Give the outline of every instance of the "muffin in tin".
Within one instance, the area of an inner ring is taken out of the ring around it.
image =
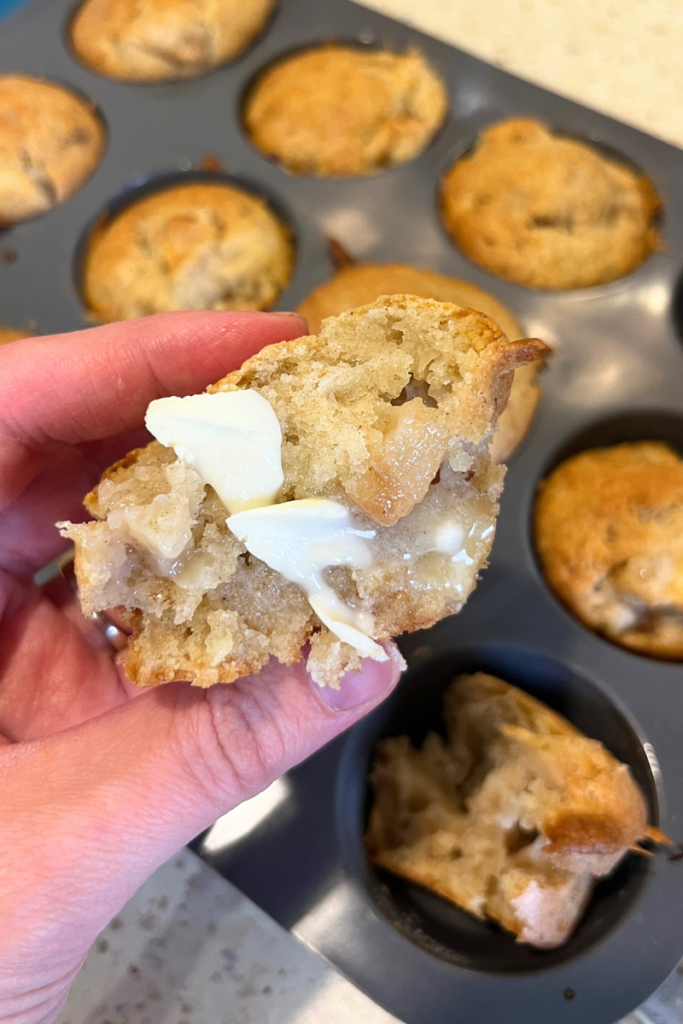
[[[683,460],[668,445],[652,440],[585,451],[560,464],[541,484],[535,510],[534,532],[537,550],[546,579],[564,603],[586,625],[626,648],[646,655],[677,660],[683,659]]]
[[[350,177],[370,175],[417,157],[427,146],[446,116],[448,103],[446,88],[418,50],[411,49],[401,54],[386,50],[329,44],[288,57],[271,66],[260,75],[247,96],[244,111],[244,126],[257,149],[292,173],[328,177]]]
[[[431,731],[417,749],[406,734],[383,739],[378,743],[371,778],[374,798],[368,821],[367,848],[372,863],[435,892],[480,919],[491,919],[516,936],[517,941],[552,950],[567,942],[578,924],[598,880],[607,875],[644,839],[667,842],[663,833],[647,824],[648,809],[644,795],[629,771],[603,744],[586,736],[550,707],[502,679],[480,672],[456,676],[445,692],[443,704],[445,735]]]
[[[100,162],[105,147],[105,133],[103,125],[92,104],[58,84],[22,75],[0,76],[0,227],[46,212],[67,199],[80,188]]]
[[[270,208],[265,200],[224,181],[195,181],[169,186],[135,201],[96,227],[88,244],[83,266],[82,289],[84,301],[98,321],[113,321],[173,310],[262,310],[271,306],[290,279],[295,253],[290,230]]]
[[[474,150],[458,160],[443,178],[441,199],[443,222],[454,241],[469,258],[493,274],[534,289],[563,290],[592,286],[618,279],[640,265],[659,246],[658,217],[662,203],[650,179],[583,142],[554,134],[545,125],[530,119],[511,119],[496,124],[483,131]]]
[[[104,76],[129,82],[158,82],[192,77],[205,73],[240,54],[264,27],[274,5],[274,0],[177,0],[171,3],[165,0],[87,0],[76,12],[71,24],[70,39],[76,55],[93,70]]]
[[[4,344],[32,336],[31,332],[24,331],[12,328],[6,327],[0,325],[0,345]]]
[[[299,306],[297,311],[307,318],[312,333],[317,333],[324,318],[338,315],[357,306],[368,304],[384,294],[409,294],[470,308],[484,313],[495,321],[509,340],[514,341],[523,337],[522,329],[510,312],[490,294],[467,282],[431,271],[402,264],[353,264],[341,268],[332,279],[314,290]],[[505,462],[521,442],[529,427],[539,400],[538,361],[516,368],[508,403],[498,420],[498,429],[491,443],[491,458],[494,463]]]

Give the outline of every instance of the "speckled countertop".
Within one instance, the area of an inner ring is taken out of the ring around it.
[[[679,0],[418,0],[363,0],[363,5],[403,21],[532,82],[623,121],[683,148],[683,3]]]
[[[59,1024],[392,1024],[393,1020],[187,850],[180,852],[146,883],[97,940],[59,1018]],[[683,147],[683,0],[475,0],[366,0],[367,6],[400,19],[518,75]],[[647,1004],[628,1018],[630,1024],[672,1024],[683,1021],[683,980],[677,971]]]

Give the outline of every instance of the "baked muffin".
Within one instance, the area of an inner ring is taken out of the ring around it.
[[[200,75],[238,56],[263,28],[274,5],[273,0],[124,0],[86,0],[76,12],[71,25],[71,44],[77,56],[95,72],[111,78],[133,82],[161,82]]]
[[[0,326],[0,345],[24,338],[31,337],[31,332],[28,332]]]
[[[535,511],[535,540],[543,571],[558,596],[584,624],[634,652],[664,658],[683,660],[683,460],[664,443],[648,441],[586,451],[560,464],[540,486]]]
[[[47,211],[67,199],[81,187],[100,162],[105,146],[104,128],[92,104],[60,85],[22,75],[0,75],[0,226],[5,226]]]
[[[98,321],[114,321],[172,310],[262,310],[271,306],[290,279],[293,263],[293,246],[290,232],[262,199],[226,183],[196,181],[162,189],[135,202],[97,226],[89,242],[83,268],[83,294],[85,302]]]
[[[261,152],[292,173],[329,177],[351,177],[369,175],[417,157],[427,146],[446,116],[448,101],[444,85],[416,49],[401,53],[330,44],[288,57],[266,69],[257,80],[247,97],[243,122],[252,141]]]
[[[95,522],[59,525],[76,546],[76,572],[85,613],[117,607],[133,631],[125,671],[139,686],[184,679],[204,687],[258,671],[273,655],[286,665],[298,661],[309,642],[308,670],[317,683],[337,686],[340,676],[359,667],[362,657],[387,658],[380,643],[406,630],[424,628],[460,610],[488,558],[505,468],[491,465],[488,449],[498,410],[504,408],[514,368],[543,354],[541,341],[507,341],[493,321],[478,312],[409,296],[393,296],[326,321],[319,335],[267,347],[202,395],[151,403],[146,424],[164,444],[155,442],[112,467],[85,502]],[[219,416],[227,403],[243,409],[245,415],[231,434]]]
[[[444,696],[445,739],[432,731],[417,751],[406,735],[380,741],[371,778],[374,796],[367,833],[367,848],[373,863],[438,893],[480,919],[493,919],[525,943],[549,950],[565,943],[579,922],[598,878],[610,873],[639,839],[669,842],[658,829],[648,827],[646,803],[627,766],[619,762],[600,742],[585,737],[561,716],[526,693],[494,677],[481,672],[456,677]]]
[[[660,244],[656,221],[662,203],[649,178],[610,158],[588,144],[554,134],[535,120],[513,119],[497,123],[483,132],[473,152],[456,161],[442,182],[442,216],[449,234],[466,255],[491,273],[530,288],[563,290],[592,286],[618,279],[640,265]]]
[[[401,264],[360,264],[342,267],[332,279],[313,291],[298,307],[298,312],[307,318],[311,333],[317,333],[324,318],[373,301],[383,294],[410,294],[472,308],[484,313],[495,321],[510,341],[522,338],[522,331],[512,314],[490,294],[467,282],[430,271]],[[498,428],[491,443],[491,456],[494,463],[506,462],[527,432],[538,402],[539,388],[537,379],[538,363],[531,363],[516,369],[507,406],[498,419]]]

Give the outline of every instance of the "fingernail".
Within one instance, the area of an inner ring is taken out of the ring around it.
[[[339,712],[351,710],[372,702],[377,702],[378,698],[388,695],[396,685],[406,664],[397,647],[391,642],[382,645],[389,656],[389,661],[379,662],[368,659],[364,660],[361,671],[348,673],[342,678],[338,689],[311,683],[319,698],[328,709]]]
[[[307,332],[308,330],[308,320],[303,316],[297,313],[288,311],[278,311],[270,313],[270,315],[275,317],[292,319],[294,318],[300,321]]]

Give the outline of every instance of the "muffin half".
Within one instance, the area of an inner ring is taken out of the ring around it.
[[[83,293],[85,302],[98,320],[113,321],[173,310],[262,310],[271,306],[290,279],[294,256],[291,232],[262,199],[225,182],[193,182],[164,188],[128,205],[122,211],[98,225],[89,241],[83,268]]]
[[[386,658],[380,643],[406,630],[422,629],[461,609],[486,561],[493,538],[504,469],[491,465],[488,448],[498,412],[505,406],[514,368],[541,356],[545,346],[534,340],[508,342],[491,319],[471,310],[408,296],[395,296],[327,320],[319,335],[267,347],[202,395],[151,403],[146,423],[162,442],[134,452],[109,470],[85,502],[96,521],[81,525],[59,524],[76,545],[76,569],[85,612],[119,607],[133,631],[125,671],[140,686],[185,679],[204,687],[258,671],[273,655],[286,665],[298,661],[309,642],[308,671],[318,683],[336,686],[343,673],[358,669],[362,657]]]
[[[380,741],[371,777],[374,795],[367,833],[369,858],[377,865],[432,890],[480,919],[491,918],[523,942],[548,950],[566,943],[582,916],[597,880],[610,872],[641,839],[668,842],[659,830],[648,826],[645,798],[628,770],[600,742],[586,737],[546,705],[498,678],[480,672],[455,678],[444,696],[445,738],[432,731],[418,750],[405,735]]]
[[[350,177],[374,174],[386,168],[411,160],[424,150],[445,118],[448,102],[445,87],[417,49],[403,53],[330,44],[285,58],[263,71],[247,96],[244,112],[245,127],[256,148],[292,173],[328,177]]]
[[[92,104],[60,85],[22,75],[0,76],[0,227],[44,213],[67,199],[81,187],[100,162],[105,146],[105,130]]]
[[[85,0],[72,19],[70,38],[74,51],[81,60],[99,74],[116,79],[133,82],[161,82],[200,75],[238,56],[263,28],[274,5],[272,0],[143,0]]]
[[[640,265],[660,245],[656,220],[662,204],[649,178],[610,158],[588,144],[557,135],[535,120],[512,119],[496,124],[482,132],[474,151],[458,160],[443,178],[441,199],[443,222],[455,242],[467,256],[493,274],[530,288],[563,290],[592,286],[618,279]]]

